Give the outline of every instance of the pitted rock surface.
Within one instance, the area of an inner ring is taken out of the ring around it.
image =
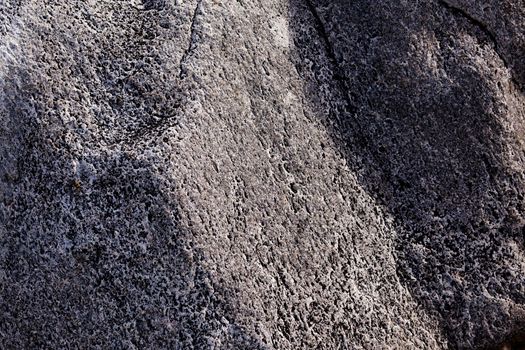
[[[522,349],[525,345],[525,3],[521,0],[352,1],[348,0],[87,0],[83,1],[9,0],[0,3],[0,349]]]

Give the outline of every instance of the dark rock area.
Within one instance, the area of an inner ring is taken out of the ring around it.
[[[427,1],[351,0],[84,0],[80,1],[8,0],[0,1],[0,349],[525,349],[525,4],[523,0],[431,0]]]

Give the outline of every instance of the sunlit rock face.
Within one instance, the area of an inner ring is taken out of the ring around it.
[[[351,1],[347,0],[152,0],[50,1],[8,0],[0,3],[0,349],[483,349],[521,349],[525,336],[525,96],[525,5],[522,0]]]

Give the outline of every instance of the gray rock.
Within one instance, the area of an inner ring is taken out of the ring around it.
[[[147,1],[5,1],[0,4],[0,349],[112,348],[119,349],[519,349],[525,338],[525,238],[524,196],[525,144],[525,7],[522,0],[350,1],[337,0]]]

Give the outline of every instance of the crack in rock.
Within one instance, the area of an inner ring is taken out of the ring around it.
[[[496,37],[488,27],[486,24],[472,16],[464,10],[456,6],[445,0],[439,0],[436,2],[455,16],[459,17],[464,19],[472,25],[478,28],[490,41],[493,45],[494,51],[503,63],[504,67],[508,70],[510,70],[510,66],[507,60],[504,55],[500,51],[500,46]],[[521,85],[511,76],[511,81],[517,86]]]
[[[187,70],[185,66],[187,61],[189,57],[195,50],[200,37],[197,31],[197,18],[203,14],[202,8],[203,0],[197,0],[197,3],[193,15],[191,22],[190,33],[190,37],[188,45],[184,53],[180,62],[179,77],[180,79],[184,79],[187,75]]]
[[[335,54],[335,51],[329,37],[329,35],[316,7],[311,0],[307,0],[306,3],[309,10],[314,18],[315,26],[320,38],[322,41],[331,64],[333,67],[333,78],[343,94],[344,94],[346,104],[349,112],[352,113],[357,113],[357,107],[353,104],[348,95],[349,88],[341,67],[339,63]]]

